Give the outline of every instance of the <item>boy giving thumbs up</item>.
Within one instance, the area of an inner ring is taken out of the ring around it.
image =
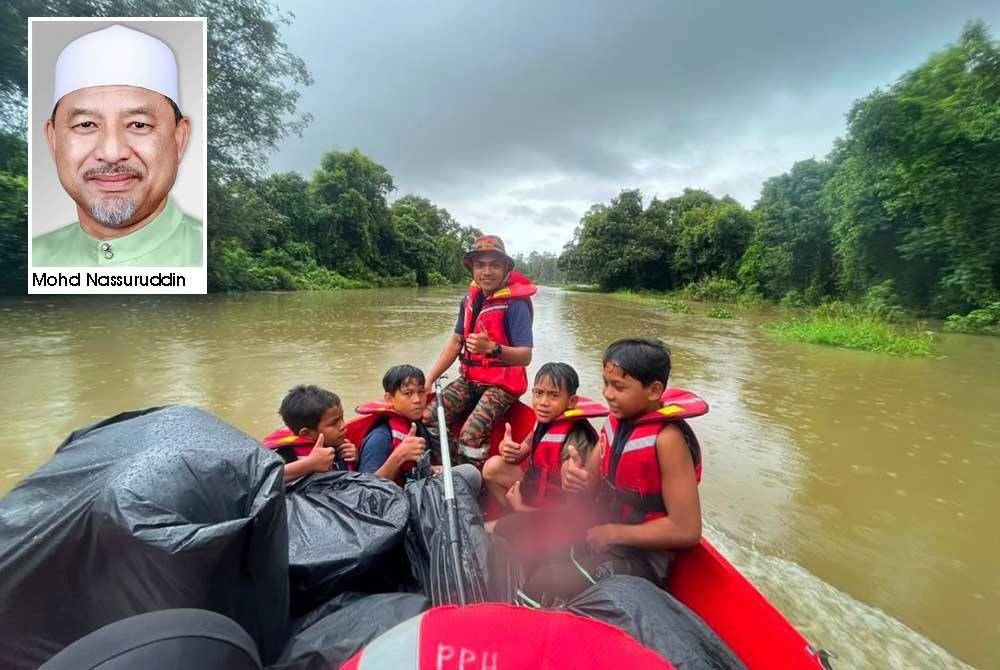
[[[563,462],[575,458],[581,461],[581,451],[589,457],[598,435],[587,419],[607,415],[607,408],[577,395],[578,375],[572,367],[564,363],[546,363],[537,372],[532,389],[532,405],[536,418],[535,429],[519,444],[511,438],[510,424],[506,424],[505,436],[499,447],[499,455],[490,458],[484,466],[483,477],[491,494],[503,508],[517,512],[552,506],[561,500],[563,490],[561,469]]]

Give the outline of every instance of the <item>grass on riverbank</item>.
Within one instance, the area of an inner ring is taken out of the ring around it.
[[[566,284],[559,287],[566,291],[585,293],[607,293],[604,289],[598,285],[594,284],[586,285],[588,284]]]
[[[983,308],[975,310],[964,316],[956,314],[948,316],[944,329],[951,332],[981,335],[987,335],[1000,337],[1000,301],[996,301]]]
[[[644,293],[638,293],[630,291],[619,291],[613,294],[621,299],[662,308],[673,313],[690,314],[694,312],[691,308],[685,301],[664,294]]]
[[[763,326],[764,331],[781,339],[903,356],[923,357],[931,355],[933,335],[925,331],[917,323],[907,327],[896,326],[872,315],[861,307],[842,303],[829,303],[813,310],[805,316]]]
[[[933,335],[925,330],[920,322],[900,323],[899,314],[894,315],[895,321],[890,321],[885,311],[877,306],[832,302],[820,306],[801,316],[763,326],[766,332],[781,339],[909,357],[924,357],[932,354]],[[685,300],[680,299],[678,295],[694,296],[689,286],[688,291],[671,294],[661,294],[649,292],[617,291],[613,295],[617,298],[637,303],[661,308],[674,313],[692,314],[694,310]],[[719,291],[698,296],[725,299],[740,304],[763,304],[759,297],[736,293],[730,289],[727,295]],[[732,310],[717,306],[704,315],[716,319],[730,319],[736,317]],[[725,287],[720,279],[714,284]]]
[[[612,293],[617,297],[635,302],[663,307],[675,313],[693,313],[690,302],[737,306],[744,309],[757,310],[764,308],[767,304],[763,297],[753,291],[744,290],[733,280],[710,277],[696,283],[691,283],[679,289],[666,293],[647,291],[620,290]],[[714,318],[728,318],[720,315],[724,309],[718,306],[708,315]],[[599,286],[569,289],[590,292],[601,292]]]

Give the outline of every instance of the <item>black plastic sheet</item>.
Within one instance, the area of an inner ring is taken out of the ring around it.
[[[395,590],[410,581],[403,559],[402,544],[409,515],[409,499],[396,484],[375,475],[351,472],[332,472],[304,477],[288,487],[286,501],[289,540],[288,549],[292,617],[298,617],[344,591],[378,592]]]
[[[196,408],[166,407],[121,414],[71,434],[48,462],[0,500],[0,658],[6,668],[35,668],[68,644],[107,624],[139,613],[172,608],[200,608],[220,613],[238,622],[254,639],[265,662],[277,656],[284,640],[288,612],[287,535],[284,506],[282,460],[235,428]]]
[[[237,623],[214,612],[192,609],[173,609],[144,613],[117,621],[89,634],[65,648],[46,662],[39,670],[234,670],[261,670],[262,666],[255,644]]]
[[[746,670],[745,666],[718,636],[696,615],[674,598],[645,579],[629,576],[616,576],[601,581],[565,605],[564,609],[614,625],[635,638],[645,646],[657,652],[680,670]]]
[[[405,545],[413,576],[420,587],[435,605],[458,603],[458,581],[462,582],[467,604],[489,600],[487,588],[487,567],[490,539],[485,530],[482,513],[475,497],[461,477],[454,476],[455,499],[457,504],[461,555],[461,572],[457,575],[449,547],[449,536],[444,495],[444,484],[441,476],[433,476],[408,482],[405,490],[410,499],[410,521],[407,531]]]
[[[421,594],[399,593],[365,594],[345,593],[322,606],[304,620],[287,644],[275,668],[290,670],[322,670],[339,667],[374,639],[397,625],[421,613],[431,607],[428,599]]]

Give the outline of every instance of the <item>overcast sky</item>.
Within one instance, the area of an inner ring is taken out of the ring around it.
[[[845,115],[853,101],[894,80],[955,40],[968,20],[981,17],[1000,37],[1000,0],[761,1],[559,2],[333,2],[285,0],[280,7],[296,16],[283,33],[291,50],[305,61],[316,83],[304,91],[298,107],[315,117],[302,138],[289,138],[272,159],[273,171],[295,170],[310,178],[324,152],[357,148],[387,168],[398,187],[392,198],[413,192],[448,210],[459,222],[504,235],[510,252],[560,251],[584,212],[594,203],[607,202],[624,188],[641,188],[645,198],[675,196],[686,187],[703,188],[752,206],[765,179],[788,170],[796,160],[825,156],[845,129]]]

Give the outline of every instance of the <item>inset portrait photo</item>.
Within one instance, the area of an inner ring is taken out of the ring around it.
[[[204,293],[206,289],[206,192],[207,170],[206,22],[204,18],[134,19],[35,19],[29,19],[29,293]]]

